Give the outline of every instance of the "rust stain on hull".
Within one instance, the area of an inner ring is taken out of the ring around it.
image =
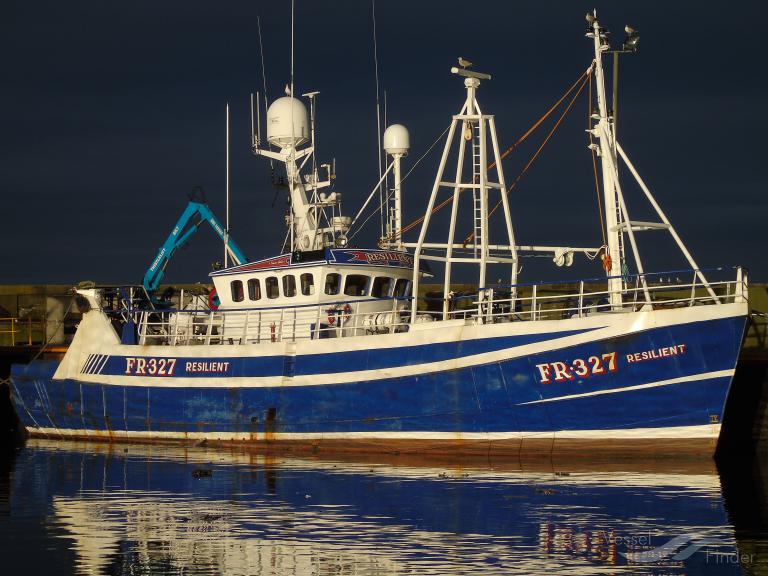
[[[133,437],[95,431],[87,434],[67,435],[66,439],[107,442],[167,445],[195,445],[238,447],[267,453],[379,455],[401,456],[422,455],[451,458],[478,457],[490,457],[511,460],[573,458],[583,460],[606,457],[617,459],[649,458],[670,460],[677,458],[712,458],[717,446],[717,439],[649,439],[615,440],[531,438],[485,441],[460,439],[459,435],[452,440],[342,439],[281,440],[275,438],[275,433],[266,426],[262,439],[257,432],[248,433],[248,440],[206,440],[192,439],[185,433],[179,438],[149,437]],[[61,435],[49,435],[33,430],[28,431],[31,437],[61,439]]]

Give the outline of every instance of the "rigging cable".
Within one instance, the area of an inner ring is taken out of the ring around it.
[[[504,158],[523,142],[551,115],[568,96],[573,90],[577,88],[587,75],[591,75],[593,64],[580,76],[552,106],[512,145],[508,148],[500,155],[500,159]],[[425,216],[421,216],[412,222],[402,228],[401,234],[408,232],[423,222]],[[450,204],[453,198],[453,193],[448,198],[433,208],[431,214],[434,214],[449,204]],[[495,160],[488,167],[489,170],[496,166]],[[468,188],[458,188],[459,195]]]
[[[546,113],[542,116],[512,145],[499,155],[502,160],[527,138],[532,133],[551,115],[588,74],[590,77],[593,69],[591,65],[568,89],[550,108]],[[494,168],[496,164],[493,162],[488,166],[488,170]]]
[[[401,178],[401,186],[416,168],[426,157],[438,143],[443,138],[450,128],[450,123],[445,129],[419,158],[405,175],[405,176]],[[365,225],[376,212],[372,212],[357,228],[355,232],[348,236],[351,240]],[[394,194],[394,190],[390,190],[386,199],[387,202]],[[390,236],[386,239],[391,241],[394,238]],[[380,205],[379,209],[381,209]]]
[[[512,183],[506,190],[506,194],[509,195],[526,173],[540,154],[543,149],[562,123],[578,97],[581,93],[591,77],[591,68],[587,70],[588,78],[583,81],[563,112],[560,116],[555,124],[523,169]],[[501,199],[487,215],[488,220],[504,202]],[[466,246],[474,237],[476,233],[472,232],[465,238],[464,245]]]

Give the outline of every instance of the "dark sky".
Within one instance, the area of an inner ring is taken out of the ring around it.
[[[276,254],[283,239],[284,198],[274,201],[267,161],[249,155],[249,92],[262,89],[256,18],[261,17],[269,98],[282,97],[290,62],[290,2],[82,2],[67,2],[5,2],[0,37],[3,65],[0,81],[0,188],[2,195],[0,283],[138,282],[184,207],[192,186],[203,186],[217,215],[224,217],[224,106],[228,100],[232,108],[232,232],[252,260]],[[765,3],[739,0],[734,2],[597,2],[600,19],[620,42],[626,22],[641,31],[640,51],[622,59],[619,137],[701,266],[741,264],[750,267],[753,280],[768,281],[765,226],[768,209],[765,163],[766,145]],[[593,5],[572,2],[378,1],[377,10],[381,88],[387,91],[388,119],[410,128],[412,147],[405,171],[440,134],[463,101],[462,83],[448,72],[458,55],[476,62],[474,68],[494,74],[479,90],[483,110],[496,115],[502,148],[512,144],[588,66],[593,54],[585,33],[584,13]],[[297,1],[296,93],[318,90],[318,160],[337,159],[337,189],[344,194],[346,213],[354,214],[377,180],[375,94],[370,1]],[[582,98],[511,197],[518,240],[527,244],[600,245],[590,154],[586,148],[586,98]],[[222,249],[210,230],[202,230],[168,271],[168,281],[203,281]],[[405,184],[405,221],[422,214],[441,150],[437,147]],[[656,232],[641,237],[647,269],[682,267],[670,243]],[[543,138],[550,123],[505,161],[507,181],[512,181]],[[633,220],[650,218],[636,188],[623,178]],[[600,274],[597,263],[556,271],[559,278]],[[354,242],[370,246],[378,231],[372,225]],[[532,264],[520,280],[535,280]]]

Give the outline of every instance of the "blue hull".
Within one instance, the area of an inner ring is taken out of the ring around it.
[[[627,439],[642,440],[646,449],[669,444],[671,430],[715,430],[705,434],[683,432],[675,450],[713,452],[745,325],[745,317],[731,317],[646,330],[641,332],[468,367],[398,377],[340,383],[282,386],[162,386],[144,378],[141,384],[92,383],[71,379],[52,379],[58,363],[40,362],[13,368],[14,397],[22,423],[34,434],[72,436],[106,435],[115,439],[236,440],[265,444],[288,441],[349,447],[359,443],[385,442],[390,449],[397,445],[479,443],[491,441],[514,452],[523,445],[544,450],[554,449],[552,434],[559,436],[558,447],[582,449],[591,444],[612,441],[614,449],[625,450]],[[452,358],[509,345],[501,337],[462,343],[431,344],[388,350],[368,350],[311,356],[216,359],[231,362],[231,370],[244,377],[249,370],[290,371],[291,375],[355,371],[385,368],[395,362],[405,366]],[[615,366],[603,361],[603,372],[579,377],[584,368],[577,359],[607,358],[615,352]],[[125,360],[113,355],[103,362],[101,374],[110,375],[110,365],[124,367]],[[552,364],[563,361],[570,368],[558,382]],[[685,342],[684,352],[665,355]]]

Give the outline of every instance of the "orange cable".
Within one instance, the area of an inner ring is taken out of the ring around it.
[[[568,105],[559,118],[542,143],[538,148],[520,173],[506,191],[507,196],[512,191],[526,173],[551,138],[562,123],[568,113],[585,86],[591,77],[591,68],[589,71],[589,78],[584,80],[576,93],[570,101]],[[488,214],[488,220],[502,204],[504,200],[500,200]],[[474,231],[465,238],[464,244],[465,246],[471,241],[474,236]]]
[[[550,108],[547,112],[538,119],[513,145],[508,148],[500,155],[500,159],[503,159],[530,136],[554,111],[588,74],[591,78],[592,69],[591,67],[586,70]],[[422,216],[407,225],[401,228],[400,237],[423,222],[426,216]],[[430,216],[443,208],[451,202],[453,198],[453,194],[431,210]],[[497,165],[495,161],[487,166],[488,170],[492,169]],[[458,195],[467,189],[465,188],[458,188]],[[579,89],[579,93],[583,86]]]

